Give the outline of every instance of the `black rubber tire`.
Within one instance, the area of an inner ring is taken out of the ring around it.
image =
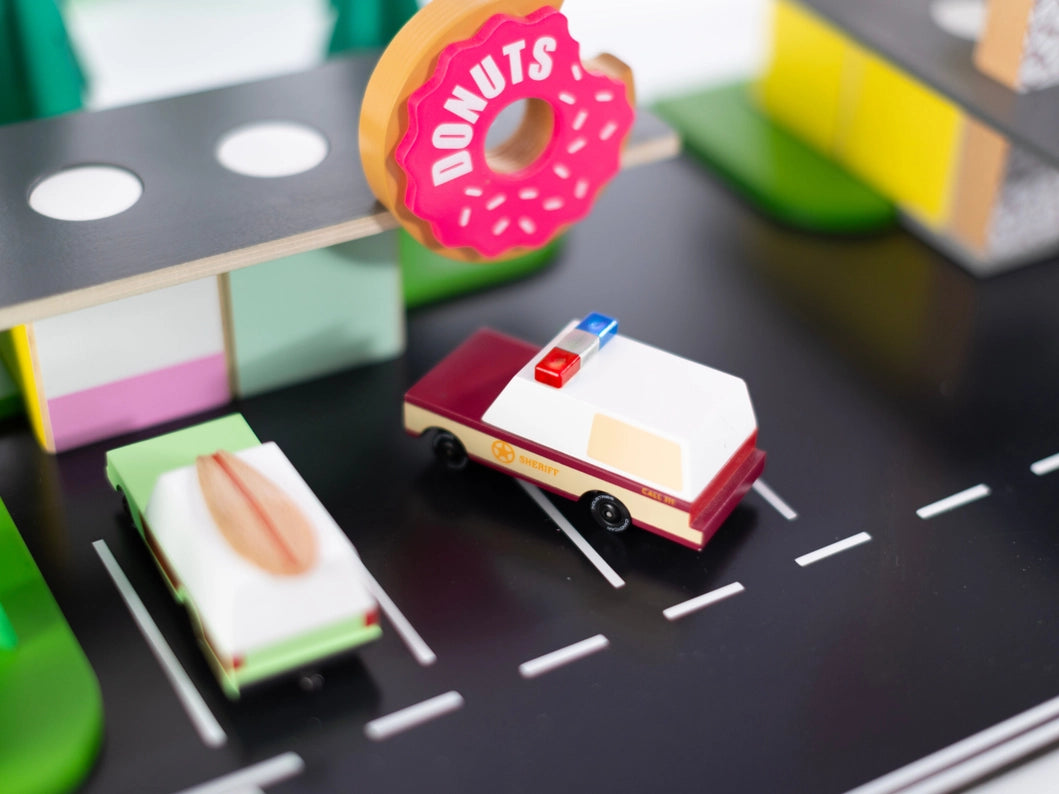
[[[449,470],[462,470],[467,466],[468,456],[464,447],[457,437],[448,431],[440,430],[433,435],[432,448],[439,461]]]
[[[603,528],[614,533],[624,532],[631,524],[631,515],[623,503],[608,493],[598,493],[590,500],[589,511],[595,521]]]

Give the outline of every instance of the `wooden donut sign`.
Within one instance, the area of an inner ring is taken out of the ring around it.
[[[366,89],[360,121],[360,148],[365,174],[376,196],[418,241],[457,260],[481,261],[505,258],[544,246],[570,225],[586,216],[600,190],[620,169],[621,152],[635,117],[631,70],[611,55],[582,63],[579,45],[570,35],[567,21],[557,8],[528,0],[433,0],[412,18],[386,49]],[[503,144],[487,145],[488,133],[502,111],[518,102],[524,107],[521,124]]]

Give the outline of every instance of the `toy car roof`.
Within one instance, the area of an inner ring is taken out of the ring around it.
[[[220,533],[202,494],[194,464],[159,475],[145,512],[146,523],[183,588],[187,591],[212,645],[220,655],[232,657],[271,646],[347,618],[359,617],[376,605],[363,584],[363,567],[351,543],[276,444],[271,442],[239,452],[235,455],[261,472],[297,504],[316,533],[317,559],[310,571],[290,576],[272,574],[239,555]]]
[[[746,386],[741,379],[618,334],[603,347],[561,389],[535,380],[536,364],[579,324],[572,321],[510,380],[485,413],[482,420],[505,431],[529,439],[596,466],[637,479],[691,502],[756,431],[756,422]],[[666,443],[679,447],[679,472],[670,471],[674,467],[647,467],[649,475],[610,464],[593,455],[594,439],[605,421],[611,434],[626,438],[648,434],[657,441],[653,448],[664,448]]]

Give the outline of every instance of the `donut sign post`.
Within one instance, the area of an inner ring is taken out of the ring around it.
[[[419,242],[449,257],[470,262],[500,260],[540,248],[587,215],[600,191],[620,169],[621,153],[635,116],[631,69],[609,54],[584,63],[557,1],[548,7],[532,0],[433,0],[413,17],[385,50],[366,88],[360,120],[360,148],[364,171],[374,194]],[[503,110],[521,103],[522,121],[507,140],[497,145],[487,143],[489,131]]]

